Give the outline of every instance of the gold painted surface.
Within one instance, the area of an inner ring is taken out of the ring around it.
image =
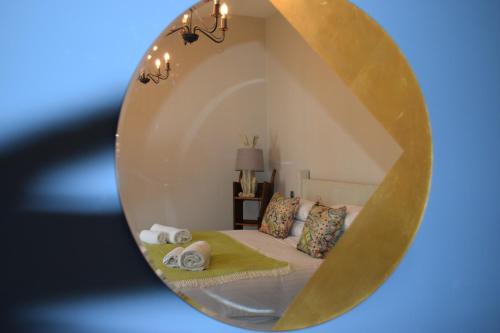
[[[306,286],[298,295],[274,328],[276,330],[298,329],[321,323],[342,314],[358,304],[376,290],[392,272],[404,255],[418,229],[427,201],[430,185],[432,161],[432,147],[429,121],[423,98],[417,82],[408,64],[396,45],[377,23],[354,5],[344,0],[270,0],[279,11],[309,44],[338,74],[405,151],[393,167],[354,223]]]

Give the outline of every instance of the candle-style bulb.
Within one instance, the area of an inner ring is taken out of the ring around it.
[[[182,22],[183,24],[187,24],[189,17],[189,13],[188,15],[187,13],[183,15]]]
[[[213,1],[214,5],[218,5],[220,2],[220,0],[215,0]]]
[[[164,57],[165,63],[168,63],[170,59],[170,56],[168,52],[166,52],[165,54],[164,52]]]
[[[160,59],[156,59],[155,62],[155,66],[156,64],[157,69],[159,69],[161,65],[161,60]]]
[[[228,13],[228,7],[226,3],[223,3],[220,8],[220,13],[222,16],[226,16]]]
[[[151,54],[148,54],[147,56],[147,60],[151,60],[152,58]]]
[[[158,50],[158,46],[156,45],[153,46],[153,51],[157,51]]]

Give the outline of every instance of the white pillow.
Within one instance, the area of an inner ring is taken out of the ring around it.
[[[299,204],[299,208],[297,211],[295,218],[297,220],[306,221],[310,211],[312,208],[316,203],[312,201],[305,199],[300,198],[300,202]]]
[[[294,220],[292,227],[290,231],[290,236],[301,236],[304,226],[305,222],[300,220],[296,220],[298,219]]]
[[[360,212],[354,212],[350,213],[347,213],[344,224],[344,229],[348,229],[355,219],[359,213]]]
[[[363,206],[349,205],[336,205],[331,208],[338,208],[344,206],[346,206],[347,213],[344,224],[344,229],[348,229],[363,208]],[[300,219],[296,218],[293,223],[292,227],[290,231],[290,236],[301,236],[304,227],[305,221]],[[313,203],[308,210],[307,213],[308,214],[310,210],[315,203],[311,202]],[[297,212],[297,216],[299,215]],[[303,200],[306,201],[308,200]]]
[[[342,206],[346,206],[347,215],[346,216],[344,224],[344,228],[347,229],[348,229],[358,215],[359,213],[363,208],[363,206],[349,205],[339,205]]]

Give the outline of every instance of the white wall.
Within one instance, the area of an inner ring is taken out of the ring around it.
[[[172,77],[157,86],[150,84],[144,86],[136,81],[132,82],[123,107],[119,131],[120,135],[119,174],[121,181],[121,195],[128,219],[136,231],[148,227],[153,223],[162,223],[194,229],[232,229],[232,183],[238,175],[234,170],[236,151],[242,144],[241,134],[260,135],[259,146],[267,150],[265,95],[265,60],[264,43],[265,25],[263,19],[232,16],[230,30],[223,44],[214,44],[203,37],[195,44],[184,46],[177,35],[172,38],[160,38],[157,42],[160,55],[167,49],[172,57]]]
[[[305,42],[280,14],[276,14],[266,20],[266,50],[267,98],[269,157],[270,165],[278,170],[279,182],[278,190],[286,192],[298,189],[298,171],[307,168],[315,178],[378,184],[401,153],[401,149],[364,107],[341,80]]]

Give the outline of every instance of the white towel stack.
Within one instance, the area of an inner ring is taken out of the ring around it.
[[[191,233],[189,230],[185,229],[179,229],[174,227],[161,225],[162,224],[153,224],[153,226],[149,229],[153,231],[163,232],[167,234],[168,238],[167,242],[169,243],[176,244],[180,244],[185,243],[189,241],[191,241],[192,237]]]
[[[142,230],[140,233],[139,237],[142,242],[150,244],[157,244],[166,243],[168,238],[167,234],[163,232],[147,230]]]
[[[180,268],[185,270],[194,271],[201,271],[208,268],[210,261],[210,257],[211,247],[207,242],[203,241],[198,241],[193,243],[186,248],[178,247],[167,253],[163,259],[163,263],[168,267],[175,268]]]
[[[179,229],[174,227],[166,226],[158,224],[154,224],[149,230],[142,230],[139,236],[140,240],[145,243],[154,244],[168,243],[177,244],[181,244],[190,241],[192,238],[191,232],[186,229]]]

